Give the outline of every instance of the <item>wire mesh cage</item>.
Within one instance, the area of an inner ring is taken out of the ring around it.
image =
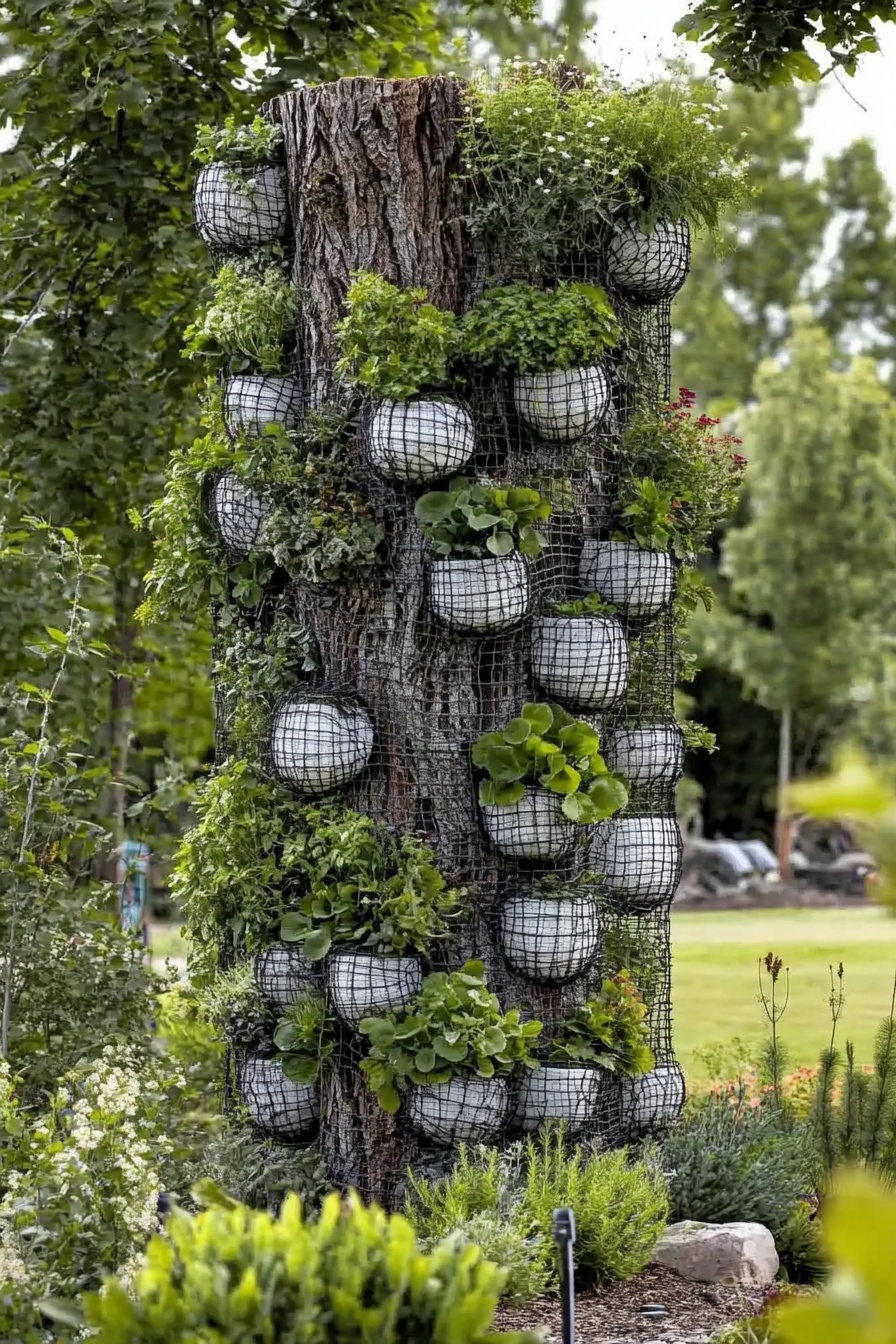
[[[618,223],[606,253],[607,273],[612,282],[636,301],[653,304],[672,298],[682,287],[689,273],[691,258],[690,232],[686,221],[660,221],[646,234],[635,221],[626,221]]]
[[[528,892],[517,892],[506,899],[500,911],[500,946],[507,964],[518,974],[538,984],[563,985],[584,975],[598,958],[601,946],[601,915],[597,890],[583,890],[580,886],[571,884],[568,888],[539,889],[536,885]]]
[[[618,1128],[620,1109],[619,1083],[606,1070],[596,1065],[542,1063],[538,1068],[527,1072],[517,1084],[513,1122],[513,1127],[525,1133],[532,1133],[552,1123],[563,1122],[569,1137],[574,1139],[611,1132]]]
[[[243,1054],[237,1060],[237,1082],[239,1097],[254,1125],[266,1137],[288,1142],[296,1142],[309,1136],[316,1127],[320,1112],[316,1085],[294,1082],[285,1076],[280,1058],[253,1054]]]
[[[296,377],[242,373],[233,375],[223,380],[222,391],[222,414],[231,438],[250,438],[262,436],[268,426],[275,425],[287,429],[298,425],[302,412],[302,387]]]
[[[457,397],[420,397],[399,401],[383,399],[367,403],[363,418],[363,442],[371,466],[386,479],[413,484],[440,481],[457,474],[467,465],[475,452],[475,426],[469,410]]]
[[[431,1143],[439,1146],[456,1148],[462,1143],[471,1144],[493,1142],[501,1137],[510,1115],[511,1096],[507,1077],[481,1078],[458,1077],[444,1083],[429,1085],[412,1085],[408,1090],[404,1104],[404,1118],[411,1129]]]
[[[288,944],[275,944],[256,954],[253,965],[254,980],[260,996],[279,1013],[289,1008],[317,984],[318,975],[313,964],[309,962],[300,946]]]
[[[423,981],[419,957],[413,956],[384,956],[362,951],[337,951],[328,958],[326,970],[328,996],[336,1014],[348,1027],[356,1029],[364,1018],[383,1015],[404,1008],[419,990]]]
[[[194,224],[200,237],[213,250],[243,252],[282,240],[288,229],[288,204],[284,169],[279,163],[263,162],[247,165],[236,162],[215,162],[202,167],[195,178],[193,197]]]
[[[685,1103],[686,1090],[683,1072],[677,1064],[660,1064],[654,1070],[640,1077],[622,1080],[621,1116],[624,1133],[629,1140],[642,1139],[649,1136],[661,1136],[677,1119]]]
[[[226,471],[217,476],[210,485],[208,506],[210,521],[227,549],[234,557],[241,558],[247,556],[261,541],[265,521],[270,511],[268,503],[243,483],[235,473]]]
[[[325,794],[349,783],[365,769],[371,757],[374,743],[374,728],[367,711],[349,696],[337,694],[324,698],[301,690],[285,694],[275,707],[271,719],[267,758],[268,769],[277,780],[302,794],[315,795]]]

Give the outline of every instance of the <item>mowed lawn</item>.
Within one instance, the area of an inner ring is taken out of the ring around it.
[[[830,1036],[829,996],[830,990],[829,964],[844,963],[845,1006],[837,1031],[840,1045],[853,1040],[859,1063],[870,1062],[876,1026],[889,1013],[896,965],[896,921],[877,907],[857,909],[806,909],[673,914],[673,1035],[677,1054],[689,1078],[697,1080],[706,1076],[706,1064],[694,1058],[696,1050],[705,1045],[723,1045],[736,1036],[748,1041],[760,1040],[766,1024],[758,998],[757,961],[771,950],[790,967],[790,1002],[779,1028],[793,1066],[814,1064]]]

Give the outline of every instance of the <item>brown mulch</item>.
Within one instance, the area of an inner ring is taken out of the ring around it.
[[[763,1289],[743,1285],[732,1288],[689,1281],[668,1270],[653,1265],[632,1280],[577,1292],[575,1320],[577,1344],[706,1344],[722,1327],[755,1314],[762,1304]],[[546,1326],[551,1344],[559,1344],[562,1339],[560,1303],[556,1297],[544,1297],[522,1308],[503,1308],[496,1314],[495,1330],[529,1330]],[[642,1308],[662,1305],[665,1315],[643,1315]]]

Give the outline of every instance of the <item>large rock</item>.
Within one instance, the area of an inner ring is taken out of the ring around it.
[[[774,1280],[779,1267],[779,1259],[772,1234],[762,1224],[745,1222],[709,1224],[692,1221],[685,1221],[669,1225],[655,1248],[654,1262],[688,1279],[708,1283],[736,1283],[766,1285]]]

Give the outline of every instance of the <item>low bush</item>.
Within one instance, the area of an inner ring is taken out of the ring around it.
[[[775,1235],[775,1243],[781,1263],[781,1269],[788,1282],[795,1284],[815,1284],[824,1280],[830,1271],[830,1262],[824,1250],[820,1218],[813,1217],[807,1204],[800,1203],[795,1208],[784,1225]]]
[[[289,1193],[299,1195],[305,1208],[316,1208],[331,1188],[325,1162],[317,1147],[298,1148],[260,1137],[250,1123],[237,1114],[227,1119],[220,1132],[210,1141],[196,1170],[197,1179],[216,1187],[235,1200],[252,1208],[276,1213]]]
[[[511,1306],[523,1306],[544,1294],[551,1280],[550,1252],[544,1237],[533,1226],[527,1229],[519,1220],[508,1220],[502,1216],[487,1212],[480,1212],[457,1226],[447,1239],[449,1244],[476,1245],[488,1260],[500,1266],[506,1276],[501,1300]]]

